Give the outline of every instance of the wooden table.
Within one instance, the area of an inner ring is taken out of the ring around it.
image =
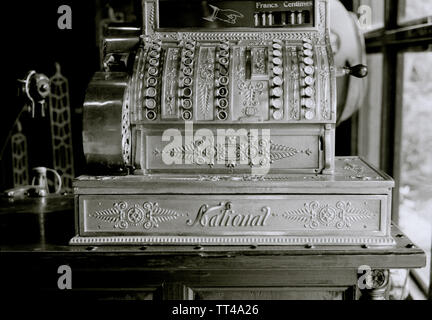
[[[69,246],[68,242],[74,234],[73,215],[73,198],[54,198],[42,200],[23,200],[12,203],[2,199],[0,205],[0,271],[1,292],[10,294],[16,292],[48,297],[69,297],[99,299],[293,299],[385,299],[389,282],[389,269],[407,269],[424,267],[426,260],[425,253],[415,245],[393,225],[392,232],[397,242],[397,246],[384,248],[360,246],[325,247],[265,246],[261,247],[223,246],[196,247],[192,246],[135,246],[83,247]],[[72,274],[72,290],[59,290],[57,281],[62,275],[57,272],[61,265],[70,266]],[[367,271],[372,286],[361,289],[365,283],[362,268]]]

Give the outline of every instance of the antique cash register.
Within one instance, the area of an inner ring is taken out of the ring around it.
[[[366,66],[335,66],[329,23],[329,4],[328,0],[246,1],[143,0],[143,25],[140,29],[113,27],[107,28],[103,44],[104,71],[96,74],[89,86],[84,107],[84,150],[91,175],[78,177],[74,185],[76,200],[76,236],[70,242],[74,245],[152,244],[199,245],[346,245],[391,246],[395,243],[390,234],[392,179],[357,157],[335,158],[335,131],[338,120],[337,97],[337,77],[364,77],[368,72]]]

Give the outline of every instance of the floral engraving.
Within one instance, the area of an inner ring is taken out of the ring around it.
[[[304,223],[304,228],[316,229],[323,226],[328,227],[335,227],[338,229],[350,229],[353,223],[366,220],[369,220],[375,217],[376,214],[367,209],[356,208],[349,202],[340,201],[334,206],[327,204],[321,204],[317,201],[312,201],[314,202],[304,204],[304,208],[296,210],[290,210],[283,214],[282,217],[290,221],[292,221]]]
[[[122,229],[123,230],[127,229],[131,226],[143,226],[144,229],[149,230],[153,228],[159,228],[159,224],[177,219],[181,215],[173,210],[161,208],[157,203],[146,202],[141,205],[139,204],[133,204],[131,205],[124,201],[113,204],[113,207],[108,209],[97,211],[88,215],[91,217],[104,222],[114,224],[114,228]]]

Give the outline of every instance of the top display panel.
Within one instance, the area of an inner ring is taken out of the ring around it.
[[[186,28],[213,29],[236,28],[296,28],[313,27],[315,22],[314,9],[314,1],[298,1],[294,0],[282,1],[237,1],[215,0],[206,1],[200,0],[159,0],[159,28],[164,29],[179,29]]]

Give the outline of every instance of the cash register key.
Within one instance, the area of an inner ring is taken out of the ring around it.
[[[313,120],[315,116],[315,115],[314,111],[310,110],[305,113],[305,118],[308,120]]]
[[[183,120],[191,120],[192,118],[192,113],[190,111],[186,110],[182,113],[182,116]]]
[[[191,86],[193,82],[193,79],[190,77],[185,77],[183,80],[183,85],[186,86]]]
[[[217,106],[222,109],[226,109],[228,107],[228,103],[229,104],[227,99],[225,98],[219,98],[221,99],[217,99]]]
[[[192,105],[192,100],[188,99],[182,99],[181,104],[184,109],[191,109]]]
[[[148,110],[146,113],[146,118],[151,121],[156,120],[156,113],[152,110]]]
[[[185,58],[183,61],[184,65],[189,66],[191,66],[193,63],[193,59],[189,58]]]
[[[274,42],[272,46],[274,50],[282,50],[282,45],[280,43],[276,42]]]
[[[314,67],[310,66],[305,66],[304,69],[305,74],[309,75],[313,75],[315,71]]]
[[[278,110],[274,112],[273,115],[274,120],[281,120],[283,117],[283,112],[280,110]]]
[[[313,77],[309,76],[307,76],[304,81],[305,81],[305,84],[309,86],[312,86],[313,85],[315,81]]]
[[[191,76],[193,72],[192,68],[188,67],[186,67],[183,69],[183,73],[187,76]]]
[[[303,60],[304,63],[308,65],[313,65],[314,63],[313,59],[309,57],[305,57]]]
[[[303,51],[304,56],[313,57],[313,51],[309,49],[307,49]]]
[[[217,116],[219,120],[226,120],[228,116],[228,114],[224,111],[222,110],[218,112]]]
[[[228,85],[229,81],[229,78],[226,76],[221,76],[219,79],[219,84],[223,86],[224,86]]]
[[[312,40],[309,38],[303,38],[303,42],[306,43],[312,44]]]
[[[220,49],[224,51],[229,51],[229,43],[225,42],[224,42],[220,44]]]
[[[149,75],[154,76],[158,75],[158,69],[155,67],[150,67],[148,70]]]
[[[222,57],[228,57],[229,55],[229,51],[224,50],[220,50],[219,52],[219,56]]]
[[[282,75],[283,73],[283,69],[281,67],[277,66],[273,68],[273,73],[278,76]]]
[[[149,64],[152,66],[153,66],[157,67],[159,64],[159,59],[155,58],[153,58],[149,60]]]
[[[308,109],[314,109],[315,107],[315,103],[313,99],[309,98],[303,98],[301,102],[302,106],[306,107]]]
[[[146,91],[146,96],[149,97],[153,98],[154,97],[157,95],[157,90],[155,88],[151,87],[149,88],[147,88]]]
[[[282,52],[279,50],[274,50],[273,52],[273,56],[276,57],[281,57],[282,56]]]
[[[184,56],[187,58],[193,58],[194,56],[194,51],[188,50],[187,49],[184,53]]]
[[[271,99],[271,106],[276,109],[281,109],[283,106],[283,101],[280,99]]]
[[[153,51],[150,51],[149,56],[153,58],[159,58],[160,56],[159,52],[155,50],[151,50]]]
[[[224,57],[223,57],[219,59],[219,63],[222,65],[228,65],[229,61],[228,58]]]
[[[275,87],[277,88],[273,88],[271,91],[272,96],[279,98],[282,97],[283,93],[283,91],[281,87]]]
[[[308,86],[309,87],[303,88],[301,94],[302,92],[302,96],[306,96],[311,97],[314,95],[314,89],[312,87]]]
[[[274,86],[281,86],[283,83],[283,81],[281,77],[277,76],[273,78],[272,82]]]
[[[273,64],[277,66],[282,65],[282,60],[280,58],[276,57],[272,59]]]
[[[191,88],[187,87],[181,90],[181,96],[184,97],[188,98],[192,96],[193,93]]]
[[[154,77],[149,77],[147,80],[147,86],[154,87],[156,86],[158,82],[156,78]]]
[[[154,109],[156,107],[156,103],[155,99],[149,98],[150,99],[146,99],[145,103],[145,107],[149,109]]]
[[[224,87],[220,87],[222,88],[217,89],[217,93],[216,93],[218,97],[224,97],[228,96],[228,89]]]
[[[192,50],[192,52],[195,48],[195,45],[192,43],[189,42],[185,44],[185,48],[188,50]]]

